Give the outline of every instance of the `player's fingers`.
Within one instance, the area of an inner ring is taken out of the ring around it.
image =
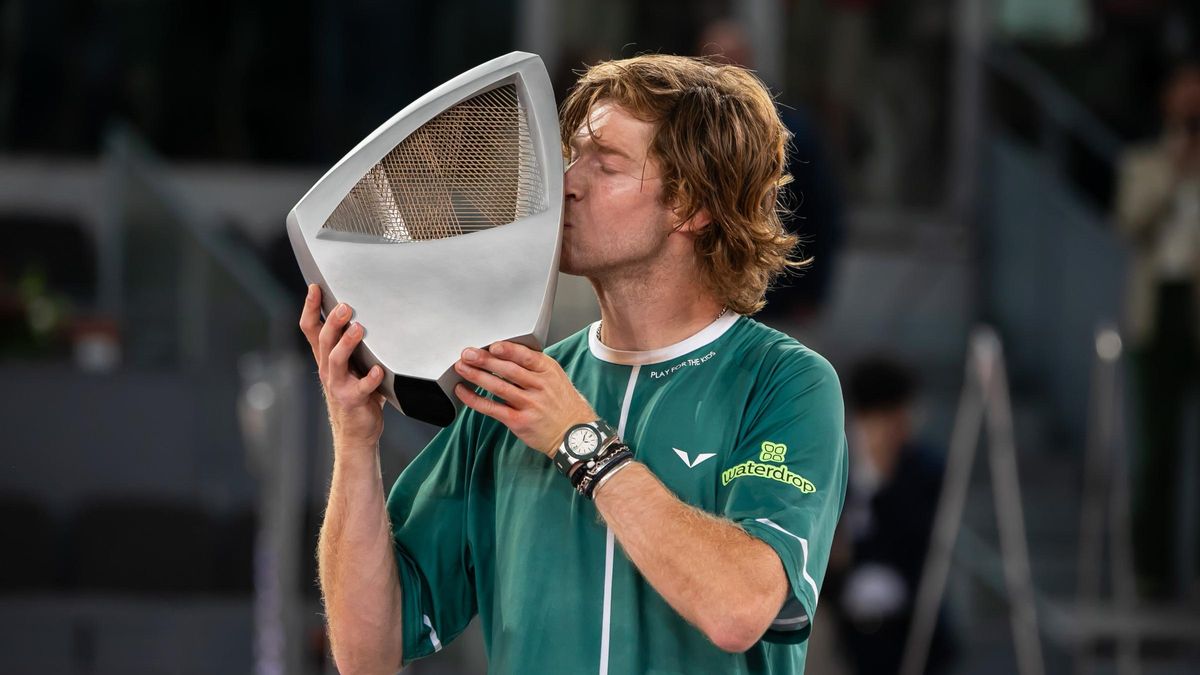
[[[308,288],[299,323],[300,329],[306,338],[315,356],[317,355],[319,333],[321,328],[320,307],[320,289],[318,285],[312,283]]]
[[[327,377],[332,385],[340,388],[348,379],[356,381],[358,378],[349,371],[349,358],[362,339],[364,331],[360,323],[354,322],[344,332],[334,347],[329,352],[327,364],[328,373]]]
[[[355,384],[358,393],[365,396],[370,395],[377,390],[382,383],[384,378],[384,369],[379,365],[374,365],[363,378],[359,379]],[[382,394],[375,394],[381,398]]]
[[[461,354],[462,360],[473,366],[498,375],[522,388],[528,389],[535,388],[539,382],[536,374],[515,362],[496,357],[490,351],[467,348]]]
[[[545,360],[549,358],[542,353],[515,342],[501,341],[490,346],[488,350],[491,354],[504,360],[510,361],[530,371],[541,372],[545,370]]]
[[[522,389],[507,381],[487,371],[468,364],[460,360],[455,363],[455,371],[468,381],[503,399],[518,408],[523,408],[528,402],[528,397]]]
[[[454,392],[465,405],[474,410],[504,423],[509,419],[512,409],[507,406],[496,401],[479,395],[466,384],[459,383],[454,387]]]
[[[318,361],[323,372],[326,368],[329,354],[340,339],[346,325],[352,314],[351,308],[347,304],[343,303],[337,306],[327,318],[319,333],[318,350]]]

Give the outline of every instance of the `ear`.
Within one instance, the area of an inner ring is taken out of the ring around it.
[[[676,224],[674,231],[695,235],[699,234],[699,232],[710,225],[712,221],[711,215],[707,209],[702,208],[689,218]]]

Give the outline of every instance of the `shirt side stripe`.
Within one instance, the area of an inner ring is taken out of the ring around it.
[[[622,405],[618,427],[618,435],[623,437],[625,433],[626,424],[638,375],[640,371],[640,365],[636,365],[631,368],[630,376]]]
[[[608,675],[612,592],[613,565],[615,550],[615,539],[611,529],[607,528],[606,547],[604,589],[599,675]],[[631,370],[621,410],[618,427],[618,435],[624,437],[626,425],[634,391],[641,365],[634,365]]]

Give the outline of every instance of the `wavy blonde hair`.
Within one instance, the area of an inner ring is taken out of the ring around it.
[[[812,262],[791,257],[799,238],[786,231],[781,219],[780,188],[792,179],[783,173],[789,135],[764,84],[747,69],[699,58],[664,55],[646,55],[605,62],[587,68],[563,103],[559,114],[565,155],[572,135],[589,122],[591,110],[600,100],[612,101],[639,119],[657,125],[649,152],[663,168],[663,200],[687,219],[706,209],[713,221],[697,233],[695,248],[704,286],[733,311],[750,316],[765,305],[764,295],[772,282],[787,270],[804,268]]]

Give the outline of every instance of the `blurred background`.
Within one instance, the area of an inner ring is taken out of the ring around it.
[[[1200,329],[1200,4],[1179,0],[611,0],[281,1],[0,0],[0,429],[0,673],[330,673],[313,555],[330,472],[330,441],[311,357],[296,326],[305,289],[283,229],[286,212],[337,159],[388,117],[443,80],[515,48],[541,54],[562,98],[583,64],[647,52],[712,55],[754,68],[775,93],[793,137],[789,226],[803,235],[815,266],[772,292],[762,318],[830,357],[846,388],[854,475],[810,648],[809,673],[892,673],[910,641],[910,673],[1200,673]],[[435,431],[389,411],[382,453],[387,486]],[[567,336],[599,315],[586,281],[562,279],[551,337]],[[477,625],[443,652],[409,669],[423,674],[486,672]]]

